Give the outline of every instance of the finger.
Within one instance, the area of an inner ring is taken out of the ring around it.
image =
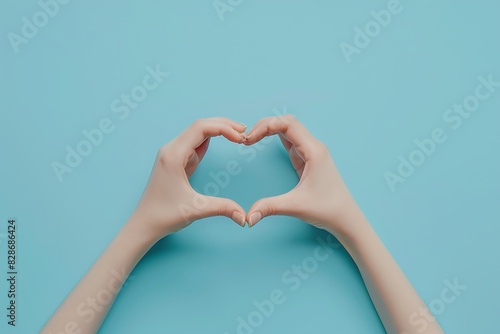
[[[281,133],[284,138],[294,145],[299,144],[305,140],[314,138],[304,126],[291,115],[285,115],[283,116],[277,116],[265,118],[256,123],[252,129],[246,134],[246,141],[250,143],[254,143],[262,139],[263,137]]]
[[[245,124],[232,120],[228,118],[220,117],[216,117],[214,118],[210,118],[213,120],[222,121],[230,124],[233,128],[241,133],[243,133],[247,128],[247,126]]]
[[[246,212],[235,202],[229,199],[209,196],[205,196],[206,202],[207,203],[206,207],[202,212],[202,218],[216,216],[223,216],[227,217],[231,219],[239,225],[243,227],[245,224]]]
[[[304,157],[299,154],[293,144],[285,138],[283,134],[279,133],[278,135],[282,143],[289,155],[291,160],[293,164],[294,162],[294,167],[296,167],[295,162],[300,162],[301,164],[305,163],[304,158]]]
[[[247,215],[246,219],[250,228],[256,224],[262,219],[268,216],[277,215],[283,215],[294,216],[296,212],[295,208],[297,207],[292,193],[289,192],[282,195],[261,199],[254,203],[250,209]]]
[[[199,164],[200,160],[198,155],[195,153],[193,153],[190,158],[187,162],[185,167],[185,171],[188,178],[192,176],[197,168]]]
[[[290,159],[294,168],[297,170],[305,165],[305,158],[300,154],[299,153],[295,147],[292,147],[289,153]]]
[[[183,149],[191,150],[200,146],[208,138],[220,136],[222,135],[231,142],[242,143],[244,139],[244,135],[237,129],[241,129],[241,126],[233,126],[231,123],[224,120],[210,119],[201,119],[196,121],[182,133],[177,139]]]
[[[278,134],[281,141],[283,145],[287,151],[287,152],[291,152],[290,151],[292,147],[294,145],[284,137],[282,133]]]
[[[259,141],[264,137],[279,134],[294,146],[299,154],[303,156],[307,159],[310,151],[317,140],[306,128],[291,115],[284,116],[270,117],[264,119],[251,129],[249,133],[246,134],[245,145],[251,145]]]
[[[262,123],[266,121],[271,117],[267,117],[267,118],[260,119],[260,120],[256,122],[250,130],[246,133],[245,138],[246,136],[245,143],[246,144],[247,144],[246,142],[250,136],[251,138],[255,132],[255,129],[259,128],[262,124]]]
[[[210,141],[210,138],[207,138],[202,144],[195,149],[195,153],[197,154],[199,160],[197,161],[201,161],[206,153],[208,149]]]
[[[298,153],[295,147],[292,143],[287,140],[282,134],[278,134],[281,141],[283,145],[287,151],[289,155],[292,165],[297,172],[300,178],[301,174],[302,176],[303,169],[305,165],[305,161],[303,157]]]
[[[198,147],[195,150],[191,155],[187,162],[185,166],[185,170],[188,177],[191,177],[193,173],[194,173],[207,151],[209,146],[210,138],[208,138]]]
[[[268,119],[269,118],[263,118],[259,120],[253,125],[253,127],[247,132],[246,136],[247,136],[255,131],[254,130],[254,129],[259,127],[264,121]]]

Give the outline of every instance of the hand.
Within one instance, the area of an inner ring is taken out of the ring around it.
[[[221,135],[230,141],[236,143],[243,143],[246,126],[225,118],[199,119],[172,141],[160,148],[149,181],[130,222],[139,226],[140,230],[157,240],[168,234],[175,232],[187,226],[195,220],[211,216],[227,216],[243,227],[245,223],[245,211],[234,201],[227,199],[202,195],[196,192],[190,185],[188,179],[194,172],[208,149],[210,138]]]
[[[293,166],[298,174],[300,180],[294,189],[282,195],[259,200],[249,210],[247,218],[250,227],[254,225],[264,217],[272,215],[286,215],[299,218],[317,227],[327,230],[336,235],[347,235],[352,232],[355,227],[353,221],[360,225],[363,220],[355,219],[362,215],[340,175],[325,145],[310,134],[308,130],[291,115],[265,118],[258,122],[246,135],[245,145],[252,145],[267,136],[278,134],[284,146],[288,152]]]

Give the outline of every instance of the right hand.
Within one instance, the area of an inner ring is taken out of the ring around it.
[[[196,192],[189,183],[189,178],[194,172],[207,151],[209,143],[211,137],[222,136],[232,142],[240,144],[244,141],[243,133],[247,126],[225,118],[198,119],[176,138],[160,148],[147,186],[133,215],[134,219],[129,222],[139,230],[144,230],[146,235],[150,235],[152,240],[156,241],[166,235],[177,231],[187,226],[196,220],[213,216],[225,216],[230,218],[240,225],[245,226],[245,211],[235,202],[229,199],[203,195]]]
[[[303,220],[315,226],[326,230],[336,235],[352,235],[357,227],[364,223],[361,212],[351,195],[325,145],[317,139],[298,121],[290,115],[265,118],[259,121],[246,135],[245,145],[252,145],[267,136],[278,134],[285,148],[288,152],[292,163],[300,179],[295,188],[285,194],[259,200],[251,207],[247,215],[247,220],[251,228],[263,218],[272,215],[283,215],[292,216]]]

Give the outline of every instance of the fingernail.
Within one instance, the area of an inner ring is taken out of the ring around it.
[[[244,124],[240,122],[235,122],[242,126],[246,128],[248,127]]]
[[[251,227],[255,225],[257,223],[262,219],[262,214],[260,212],[256,212],[252,214],[249,219],[249,227]]]
[[[236,211],[232,214],[232,220],[243,227],[245,226],[245,217],[240,213]]]

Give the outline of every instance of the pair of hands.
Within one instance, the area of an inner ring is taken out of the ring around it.
[[[89,296],[98,296],[109,289],[109,282],[115,282],[117,278],[110,268],[123,268],[123,277],[127,277],[149,248],[161,238],[185,227],[195,220],[206,217],[220,215],[229,217],[242,226],[247,222],[252,227],[266,216],[279,214],[296,217],[331,233],[344,245],[355,261],[366,284],[371,297],[388,333],[444,333],[438,323],[431,318],[417,318],[423,314],[431,314],[427,307],[362,214],[346,187],[325,145],[315,138],[292,115],[262,119],[245,135],[245,125],[223,118],[204,119],[197,121],[172,141],[160,149],[148,184],[139,203],[130,220],[64,302],[45,326],[41,333],[66,332],[96,333],[110,308],[116,294],[89,318],[82,318],[82,300],[89,301]],[[254,203],[247,214],[238,204],[229,199],[206,196],[198,193],[190,186],[188,178],[192,175],[207,151],[210,138],[221,135],[234,143],[252,145],[267,136],[278,135],[289,155],[300,180],[294,189],[282,195],[262,199]],[[113,291],[117,293],[120,288],[115,286]]]
[[[326,230],[337,236],[348,236],[354,227],[348,222],[359,210],[342,179],[325,145],[311,135],[309,131],[291,115],[264,118],[260,121],[245,135],[246,126],[226,118],[214,118],[197,120],[174,140],[160,148],[148,184],[133,215],[139,218],[132,221],[141,231],[156,240],[183,228],[196,220],[212,216],[227,216],[243,227],[247,221],[250,228],[263,218],[272,215],[287,215],[301,219],[315,226]],[[207,151],[211,137],[222,136],[234,143],[248,145],[255,144],[265,137],[278,135],[289,154],[291,162],[299,177],[299,182],[291,191],[278,196],[257,200],[247,213],[235,202],[229,199],[202,195],[196,192],[191,186],[188,179],[194,172]]]

